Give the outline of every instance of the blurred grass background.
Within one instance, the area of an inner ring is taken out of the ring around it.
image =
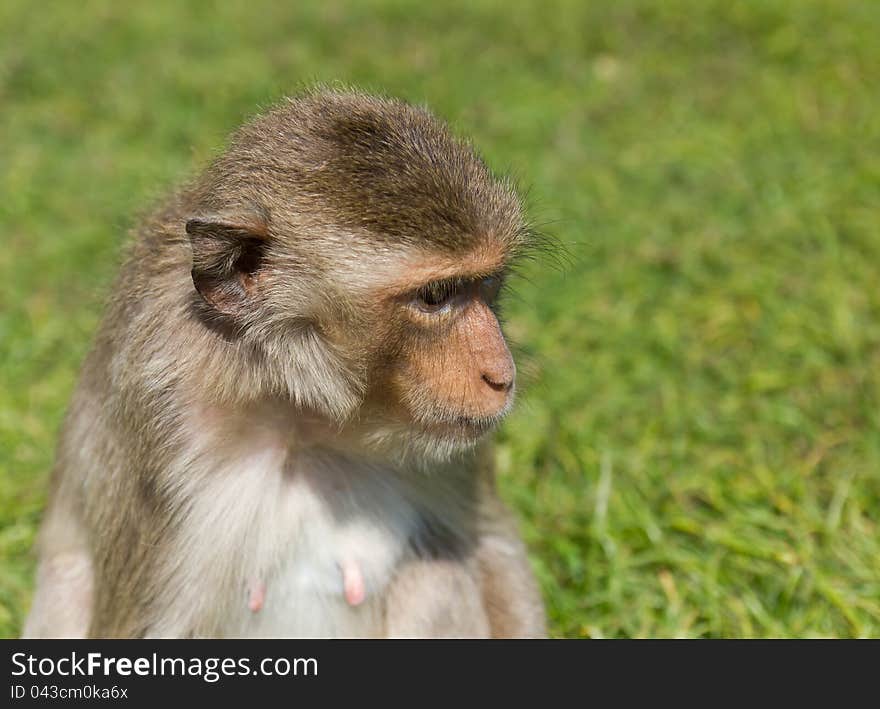
[[[316,2],[134,3],[2,1],[0,18],[0,636],[17,635],[29,603],[34,569],[32,550],[59,424],[128,228],[156,199],[209,158],[230,130],[259,108],[313,80],[337,80],[427,103],[477,142],[489,162],[530,186],[531,216],[569,248],[569,268],[532,268],[509,307],[509,332],[533,354],[538,380],[502,433],[497,453],[504,496],[517,510],[543,586],[555,636],[880,636],[880,73],[880,3],[841,0],[542,2]]]

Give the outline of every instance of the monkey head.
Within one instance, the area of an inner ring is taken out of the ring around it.
[[[315,412],[375,450],[404,451],[444,458],[469,447],[500,420],[513,403],[516,369],[498,320],[498,294],[513,263],[530,242],[519,199],[507,181],[496,179],[470,146],[452,136],[445,126],[426,111],[400,102],[351,93],[322,91],[291,99],[238,130],[229,147],[190,189],[185,225],[192,251],[191,297],[204,324],[227,332],[223,346],[248,369],[249,390],[240,396],[274,396]]]

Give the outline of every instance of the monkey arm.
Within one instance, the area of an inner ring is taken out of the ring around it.
[[[500,501],[496,501],[497,507],[490,526],[479,538],[474,557],[470,562],[457,559],[418,559],[407,564],[398,572],[388,590],[386,601],[386,638],[533,638],[546,637],[546,621],[540,592],[528,560],[526,550]]]
[[[475,569],[465,562],[455,559],[418,559],[406,564],[396,575],[387,592],[386,601],[385,635],[389,638],[486,638],[490,636],[489,620],[481,602],[481,595]]]
[[[535,638],[546,637],[546,620],[540,590],[529,562],[526,549],[518,534],[510,513],[493,492],[491,500],[487,506],[492,510],[487,516],[484,529],[479,537],[476,553],[480,574],[482,596],[490,624],[491,638]]]
[[[40,550],[35,595],[23,631],[23,638],[85,638],[91,621],[92,610],[93,568],[82,523],[71,503],[71,496],[59,494],[54,499],[41,531]]]

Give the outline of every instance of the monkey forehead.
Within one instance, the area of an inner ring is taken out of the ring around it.
[[[413,291],[432,281],[456,277],[467,278],[480,277],[498,273],[504,269],[510,259],[510,250],[498,240],[484,239],[466,252],[454,255],[441,252],[419,251],[389,252],[378,263],[374,263],[366,270],[362,284],[374,292],[390,297]]]

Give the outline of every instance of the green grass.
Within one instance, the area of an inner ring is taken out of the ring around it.
[[[880,3],[835,1],[500,2],[266,3],[43,3],[3,0],[0,15],[0,636],[18,634],[32,589],[34,541],[60,419],[94,329],[126,230],[157,198],[209,157],[230,130],[258,108],[312,80],[337,80],[426,102],[477,141],[492,166],[512,172],[530,190],[531,216],[567,246],[571,264],[562,272],[548,265],[531,268],[509,308],[511,334],[528,351],[536,381],[501,434],[498,456],[503,494],[518,511],[545,592],[554,636],[880,636]]]

